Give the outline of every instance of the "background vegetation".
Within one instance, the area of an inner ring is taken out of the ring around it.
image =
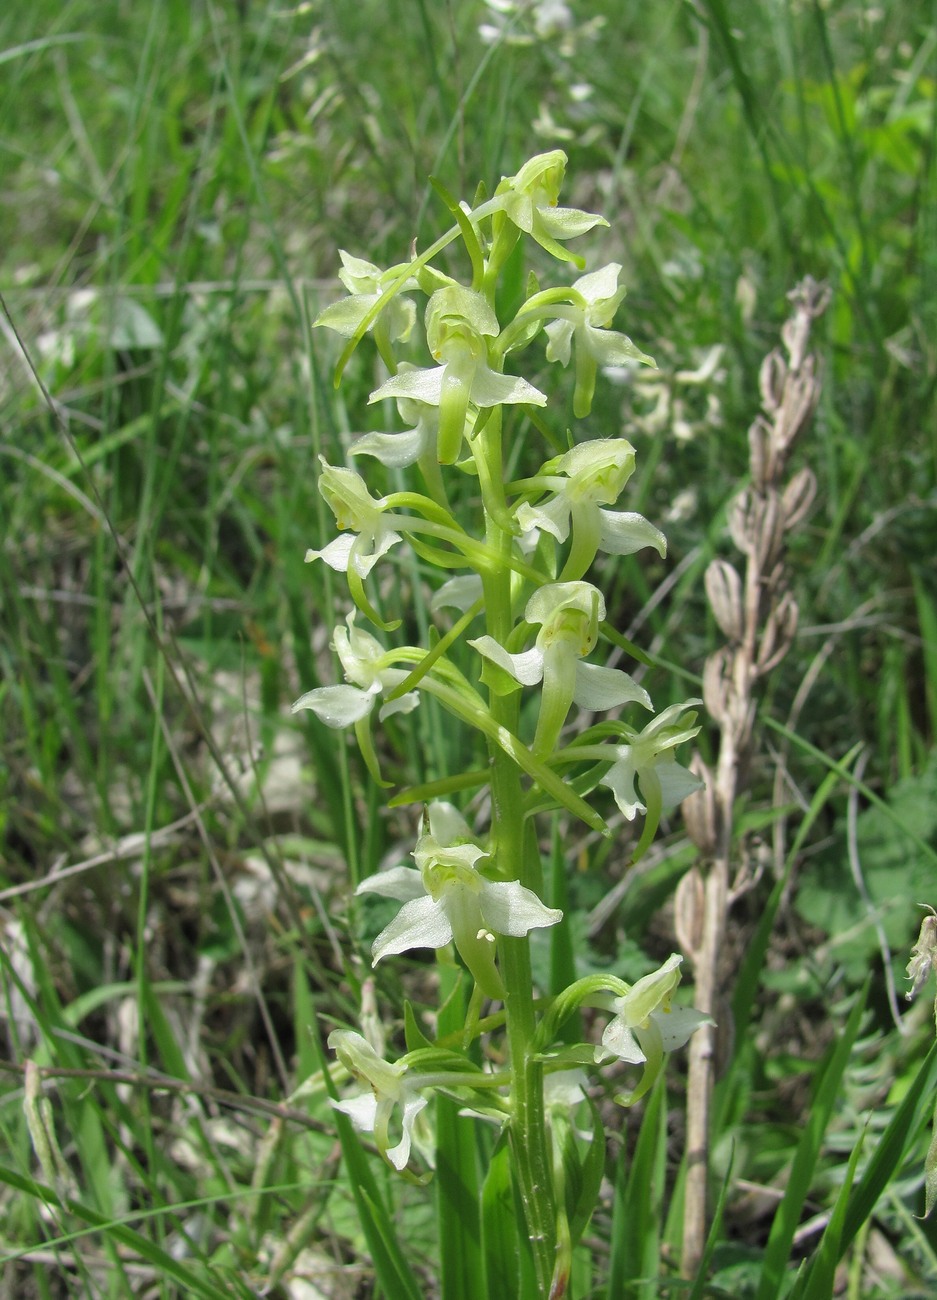
[[[332,679],[330,575],[302,558],[329,531],[315,487],[317,459],[385,417],[365,405],[376,363],[362,348],[339,395],[329,382],[336,342],[309,332],[319,307],[337,295],[338,247],[388,266],[447,223],[426,177],[468,198],[545,147],[569,153],[567,201],[613,219],[594,239],[595,263],[621,261],[630,291],[618,322],[661,366],[654,382],[615,375],[599,387],[595,436],[624,432],[639,449],[632,507],[666,528],[671,553],[656,572],[621,562],[604,574],[611,619],[684,673],[685,696],[719,636],[701,591],[705,563],[726,548],[725,509],[745,472],[762,356],[776,344],[789,290],[805,273],[829,282],[833,301],[815,334],[825,381],[814,433],[797,454],[819,477],[818,502],[792,553],[801,613],[798,640],[761,703],[760,750],[739,827],[739,852],[762,876],[735,910],[725,984],[731,988],[774,880],[790,874],[763,966],[747,974],[752,1021],[726,1052],[715,1172],[732,1171],[712,1274],[725,1295],[752,1296],[796,1144],[812,1113],[813,1083],[869,976],[868,1010],[831,1106],[780,1292],[818,1238],[863,1131],[860,1171],[934,1038],[929,1002],[897,1005],[923,901],[937,904],[937,94],[937,5],[924,3],[570,0],[570,24],[500,15],[478,1],[279,5],[267,0],[34,0],[0,12],[0,914],[0,1028],[6,1040],[0,1100],[0,1287],[7,1296],[315,1296],[371,1295],[372,1282],[322,1089],[293,1093],[319,1069],[319,1037],[369,1010],[396,1032],[404,990],[391,972],[372,985],[361,960],[380,917],[350,907],[349,886],[413,836],[410,812],[384,813],[342,737],[287,713],[299,691]],[[672,893],[693,854],[676,820],[645,870],[626,877],[627,834],[604,848],[559,825],[557,847],[571,870],[572,930],[581,967],[611,962],[632,978],[673,947]],[[857,1235],[835,1285],[861,1297],[932,1295],[937,1279],[933,1224],[920,1221],[926,1130],[917,1120],[906,1163]],[[420,709],[420,735],[390,734],[386,762],[404,784],[470,757],[432,712]],[[413,1258],[434,1295],[431,1217],[409,1191],[402,1201]],[[400,569],[382,599],[420,613],[418,572]],[[668,1184],[681,1159],[680,1067],[674,1064]],[[589,1238],[599,1260],[612,1239],[611,1190]],[[629,1158],[637,1114],[610,1147],[609,1174]],[[675,1250],[677,1216],[661,1232]],[[419,1000],[418,964],[405,991]]]

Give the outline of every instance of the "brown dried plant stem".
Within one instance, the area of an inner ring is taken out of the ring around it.
[[[794,444],[813,416],[820,390],[815,357],[806,351],[812,322],[826,307],[827,292],[808,276],[789,296],[794,310],[782,329],[783,352],[775,348],[763,361],[760,376],[762,410],[749,430],[750,483],[734,500],[729,517],[730,537],[744,557],[743,574],[725,559],[713,560],[706,573],[707,598],[727,643],[708,658],[704,671],[704,703],[719,729],[718,761],[710,771],[697,754],[693,762],[706,787],[685,803],[688,830],[701,858],[682,880],[675,899],[678,940],[693,959],[696,983],[695,1005],[717,1023],[729,1014],[719,993],[729,973],[723,967],[727,922],[732,903],[753,884],[743,865],[733,878],[735,801],[748,782],[757,683],[785,657],[796,631],[798,610],[787,584],[786,538],[807,515],[817,486],[811,470],[802,468],[785,482],[787,463]],[[690,1043],[687,1106],[687,1165],[681,1269],[685,1277],[694,1277],[701,1263],[707,1234],[712,1095],[717,1066],[717,1026],[703,1025]]]

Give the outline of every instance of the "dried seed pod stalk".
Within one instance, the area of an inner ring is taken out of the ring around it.
[[[714,560],[706,574],[707,597],[727,644],[710,656],[703,673],[705,702],[720,732],[718,760],[711,778],[710,802],[687,819],[688,830],[700,851],[702,871],[681,894],[681,926],[695,941],[691,949],[696,975],[696,1006],[712,1016],[726,972],[719,969],[732,893],[731,876],[733,805],[744,784],[751,750],[757,682],[782,661],[792,643],[797,623],[797,605],[788,588],[786,545],[791,532],[806,517],[817,488],[812,471],[803,468],[786,480],[787,465],[794,446],[812,419],[820,393],[816,359],[807,351],[812,323],[827,307],[828,291],[808,276],[789,295],[793,310],[782,330],[783,351],[776,347],[765,359],[759,372],[762,409],[749,430],[750,484],[738,494],[729,511],[729,534],[744,558],[737,569],[725,559]],[[687,1121],[687,1175],[682,1266],[685,1277],[695,1277],[706,1239],[711,1097],[716,1065],[715,1029],[707,1025],[693,1039],[690,1050]]]

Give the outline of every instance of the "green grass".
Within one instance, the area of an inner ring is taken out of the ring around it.
[[[370,1263],[323,1087],[287,1100],[319,1068],[318,1043],[372,995],[393,1027],[420,980],[381,973],[375,996],[361,963],[375,918],[349,900],[350,886],[413,836],[411,812],[383,810],[356,753],[315,722],[290,719],[288,702],[334,672],[327,646],[339,589],[302,555],[331,531],[315,486],[319,452],[340,461],[350,433],[383,426],[366,401],[375,370],[361,348],[338,394],[330,383],[338,348],[308,326],[337,291],[338,247],[389,265],[448,223],[428,175],[465,198],[555,142],[569,152],[570,203],[609,214],[595,256],[624,263],[622,327],[656,359],[692,438],[646,432],[649,393],[600,383],[593,426],[633,437],[640,457],[631,501],[669,533],[667,565],[621,564],[603,574],[613,623],[693,675],[717,640],[701,588],[706,558],[725,549],[724,510],[745,471],[760,360],[777,339],[788,289],[806,272],[830,282],[833,304],[817,333],[825,384],[814,432],[797,454],[819,477],[818,505],[792,550],[801,615],[797,646],[772,681],[763,709],[804,743],[765,730],[746,818],[769,840],[775,766],[783,760],[788,843],[806,820],[786,899],[767,943],[767,977],[733,1056],[716,1158],[733,1173],[713,1257],[718,1285],[741,1297],[785,1269],[767,1206],[737,1187],[783,1187],[812,1107],[809,1081],[844,1028],[864,971],[873,971],[866,1018],[835,1098],[822,1091],[824,1117],[799,1219],[788,1199],[783,1231],[833,1208],[863,1123],[880,1133],[916,1077],[933,1034],[925,1006],[906,1013],[906,1034],[895,1031],[882,990],[884,960],[849,867],[850,787],[859,782],[897,812],[899,824],[861,796],[857,837],[900,982],[923,902],[933,901],[933,862],[902,830],[937,848],[932,815],[937,686],[937,350],[937,10],[931,5],[643,5],[599,0],[580,29],[533,44],[483,44],[484,5],[397,0],[322,7],[36,0],[0,14],[0,540],[0,1008],[7,1064],[0,1093],[0,1275],[9,1295],[245,1295],[308,1273],[331,1295],[370,1294]],[[641,955],[670,951],[667,903],[688,860],[672,823],[674,856],[626,884],[623,908],[594,931],[588,921],[628,859],[620,842],[567,881],[577,964],[641,970]],[[889,1191],[863,1235],[850,1219],[852,1295],[925,1296],[937,1277],[932,1226],[917,1222],[926,1138],[918,1114]],[[381,760],[397,786],[478,764],[480,756],[428,707],[414,735],[390,727]],[[408,1226],[408,1266],[429,1295],[438,1271],[428,1209],[371,1161],[376,1197]],[[67,1172],[41,1168],[23,1111],[25,1060],[46,1071],[44,1091]],[[382,599],[425,626],[419,565],[400,566]],[[772,886],[767,880],[736,912],[739,964]],[[655,1132],[633,1120],[625,1144],[659,1178]],[[716,375],[701,387],[678,379],[713,345],[724,348]],[[614,1258],[611,1195],[593,1224],[598,1259]],[[681,580],[648,611],[655,589],[684,561]]]

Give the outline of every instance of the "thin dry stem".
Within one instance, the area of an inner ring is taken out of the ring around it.
[[[702,873],[696,868],[680,899],[684,932],[699,939],[690,949],[696,976],[695,1006],[718,1020],[719,991],[726,977],[720,967],[730,905],[739,892],[732,887],[734,802],[746,784],[752,745],[756,686],[785,656],[796,632],[797,606],[787,587],[786,536],[804,519],[817,488],[811,471],[802,469],[785,483],[787,463],[795,443],[811,420],[820,391],[815,359],[807,350],[812,322],[825,308],[828,294],[808,276],[790,295],[794,310],[781,331],[786,356],[777,348],[766,357],[759,375],[763,409],[749,430],[751,484],[738,495],[730,512],[730,533],[745,558],[742,574],[726,560],[715,560],[707,573],[706,589],[716,619],[728,643],[709,657],[704,670],[704,700],[720,731],[719,757],[713,773],[696,761],[707,787],[688,802],[688,831],[700,850]],[[690,1043],[687,1113],[687,1173],[682,1260],[683,1276],[694,1277],[701,1262],[707,1233],[712,1093],[716,1071],[716,1028],[710,1024],[696,1031]]]

